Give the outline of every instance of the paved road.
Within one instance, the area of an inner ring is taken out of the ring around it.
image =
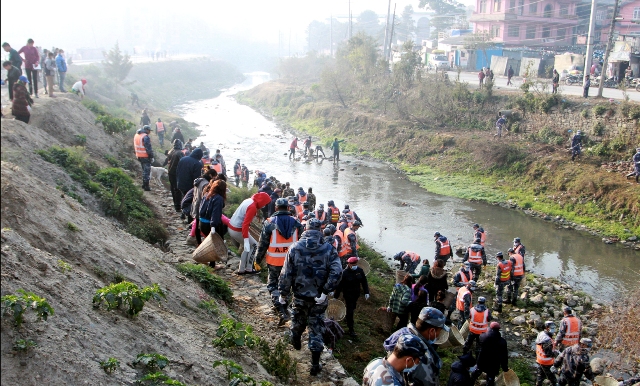
[[[519,87],[522,83],[522,78],[518,77],[513,77],[512,82],[516,84],[513,86],[506,86],[507,81],[506,77],[497,77],[495,82],[494,89],[501,90],[520,91]],[[583,91],[581,86],[568,86],[561,83],[559,89],[560,93],[568,95],[582,96]],[[477,88],[478,82],[477,73],[467,72],[460,73],[460,81],[467,82],[472,86]],[[610,98],[622,100],[623,98],[623,93],[620,89],[603,88],[603,97],[608,99]],[[635,91],[635,89],[628,89],[627,93],[631,101],[640,102],[640,92]],[[591,97],[597,95],[598,89],[595,87],[591,87],[589,93]],[[448,71],[449,77],[453,81],[457,76],[457,72],[453,71]],[[551,90],[551,85],[549,85],[549,93]]]

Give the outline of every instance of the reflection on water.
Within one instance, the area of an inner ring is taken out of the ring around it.
[[[546,276],[558,277],[601,299],[606,299],[622,288],[638,286],[637,273],[640,253],[616,246],[605,245],[599,239],[579,232],[555,228],[554,224],[528,216],[521,212],[482,203],[477,203],[428,193],[383,162],[345,157],[337,166],[328,161],[303,163],[289,161],[287,155],[291,136],[282,132],[276,125],[248,107],[237,104],[231,95],[269,80],[268,73],[250,73],[244,83],[224,91],[218,98],[188,103],[177,108],[186,120],[198,123],[204,130],[201,139],[211,149],[221,149],[229,168],[238,157],[251,170],[259,169],[284,181],[290,181],[295,189],[312,187],[320,203],[333,199],[340,208],[349,203],[363,220],[364,226],[358,233],[374,245],[378,251],[389,257],[401,250],[412,250],[432,260],[434,256],[433,232],[439,231],[450,239],[453,245],[471,243],[473,223],[480,223],[488,233],[487,254],[494,257],[497,251],[506,252],[515,237],[521,237],[527,251],[526,258],[527,269]]]

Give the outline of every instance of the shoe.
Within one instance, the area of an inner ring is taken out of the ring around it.
[[[236,275],[245,275],[246,273],[246,271],[241,272],[239,271],[235,272]]]
[[[255,270],[251,270],[249,271],[245,271],[244,274],[253,275],[258,274],[261,272],[256,270]]]
[[[35,98],[39,98],[39,95],[37,94],[36,93]]]
[[[295,350],[301,350],[301,338],[300,336],[296,336],[292,334],[290,340],[291,343]],[[313,353],[312,354],[313,356]]]
[[[312,356],[312,365],[310,370],[310,374],[311,376],[315,376],[319,374],[322,369],[322,364],[320,364],[320,357],[322,352],[320,351],[313,351],[311,352]]]

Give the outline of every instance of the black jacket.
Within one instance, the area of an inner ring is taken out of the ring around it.
[[[477,364],[478,368],[488,375],[497,375],[501,367],[504,372],[508,371],[508,354],[507,343],[505,339],[501,337],[499,330],[489,329],[489,331],[480,335],[479,339],[480,347],[480,352],[478,356]]]
[[[183,144],[185,143],[183,134],[181,133],[183,132],[176,132],[173,134],[172,141],[171,139],[172,143],[175,139],[180,139],[180,140]]]
[[[171,176],[176,176],[177,172],[177,169],[179,162],[183,157],[184,156],[181,149],[176,149],[174,148],[168,155],[166,160],[166,164],[168,167],[168,174]]]
[[[427,276],[427,282],[426,286],[427,290],[430,295],[430,298],[437,295],[438,291],[442,290],[446,292],[448,289],[448,276],[447,272],[442,269],[433,266],[430,270]]]
[[[447,385],[448,386],[474,386],[469,372],[469,368],[464,366],[461,361],[455,361],[451,366],[451,371]]]
[[[22,74],[22,70],[15,66],[13,66],[8,70],[7,75],[7,80],[12,83],[15,83],[19,78]]]
[[[195,179],[201,176],[203,165],[201,161],[203,153],[201,149],[196,149],[188,156],[182,157],[178,163],[176,173],[178,189],[185,192],[192,188]]]
[[[345,299],[357,299],[360,295],[360,288],[362,285],[362,289],[365,294],[370,294],[367,280],[364,272],[359,266],[354,270],[347,267],[342,274],[342,278],[335,292],[335,298],[339,298],[340,294],[343,293]]]

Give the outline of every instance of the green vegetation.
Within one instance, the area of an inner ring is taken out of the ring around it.
[[[145,303],[151,299],[159,301],[167,296],[155,282],[152,286],[140,288],[136,285],[127,281],[123,281],[116,284],[112,284],[97,290],[92,302],[96,309],[105,301],[108,310],[120,308],[124,305],[126,309],[126,314],[130,317],[135,317],[143,308]]]
[[[99,363],[105,372],[109,374],[114,372],[115,371],[119,368],[120,368],[120,361],[114,357],[110,357],[105,361],[100,361]]]
[[[71,272],[73,269],[71,265],[67,263],[63,260],[60,259],[57,261],[60,271],[64,273]]]
[[[179,381],[173,379],[166,375],[161,372],[155,372],[147,374],[139,380],[139,384],[154,386],[159,385],[186,386],[187,385]]]
[[[199,303],[198,304],[198,308],[202,309],[208,313],[215,316],[219,314],[219,308],[215,301],[216,300],[210,299],[212,300],[204,300]]]
[[[31,310],[35,313],[39,320],[47,320],[48,316],[54,314],[54,310],[46,300],[32,292],[28,292],[22,289],[18,289],[16,294],[10,294],[3,296],[0,300],[2,304],[2,315],[12,315],[16,327],[19,329],[24,321],[24,314],[27,310]]]
[[[20,352],[27,352],[33,348],[37,346],[37,343],[30,339],[17,339],[13,345],[13,349]]]
[[[534,372],[531,364],[527,360],[520,358],[509,358],[509,368],[513,370],[519,378],[521,386],[530,386],[535,385],[535,381]]]
[[[82,152],[73,148],[64,148],[53,146],[48,149],[36,151],[45,161],[61,166],[68,172],[71,178],[79,182],[87,191],[96,195],[101,201],[106,213],[113,216],[124,223],[128,232],[143,240],[153,243],[167,239],[167,232],[156,218],[154,212],[143,202],[143,192],[128,174],[119,168],[100,168],[96,163],[86,160]]]
[[[233,302],[233,294],[227,282],[213,273],[213,270],[207,266],[198,264],[188,263],[184,263],[177,266],[179,272],[197,282],[199,282],[202,287],[207,293],[224,301],[229,303]]]
[[[80,232],[80,228],[78,226],[71,222],[67,222],[66,224],[66,228],[71,231],[74,232]]]
[[[222,365],[225,369],[227,374],[227,380],[230,380],[229,386],[247,385],[248,386],[273,386],[272,382],[264,381],[258,382],[253,378],[244,373],[242,367],[238,364],[230,360],[218,360],[212,363],[214,369]]]
[[[233,375],[242,373],[243,371],[242,366],[241,366],[235,362],[230,360],[215,360],[212,365],[214,369],[220,366],[223,366],[226,371],[227,375],[227,380],[231,380],[233,376]]]
[[[139,353],[133,363],[134,366],[143,365],[147,370],[152,371],[161,370],[165,368],[169,363],[168,357],[155,353],[151,354],[143,353]]]
[[[214,346],[223,349],[227,349],[241,347],[245,346],[251,348],[255,347],[259,344],[260,340],[253,332],[252,326],[229,318],[224,318],[221,322],[216,332],[216,337],[212,342]]]
[[[262,357],[260,363],[265,369],[270,374],[276,377],[286,385],[291,378],[295,383],[297,374],[297,361],[291,358],[288,349],[288,343],[281,339],[276,342],[275,347],[271,347],[265,340],[261,340],[258,347]]]

